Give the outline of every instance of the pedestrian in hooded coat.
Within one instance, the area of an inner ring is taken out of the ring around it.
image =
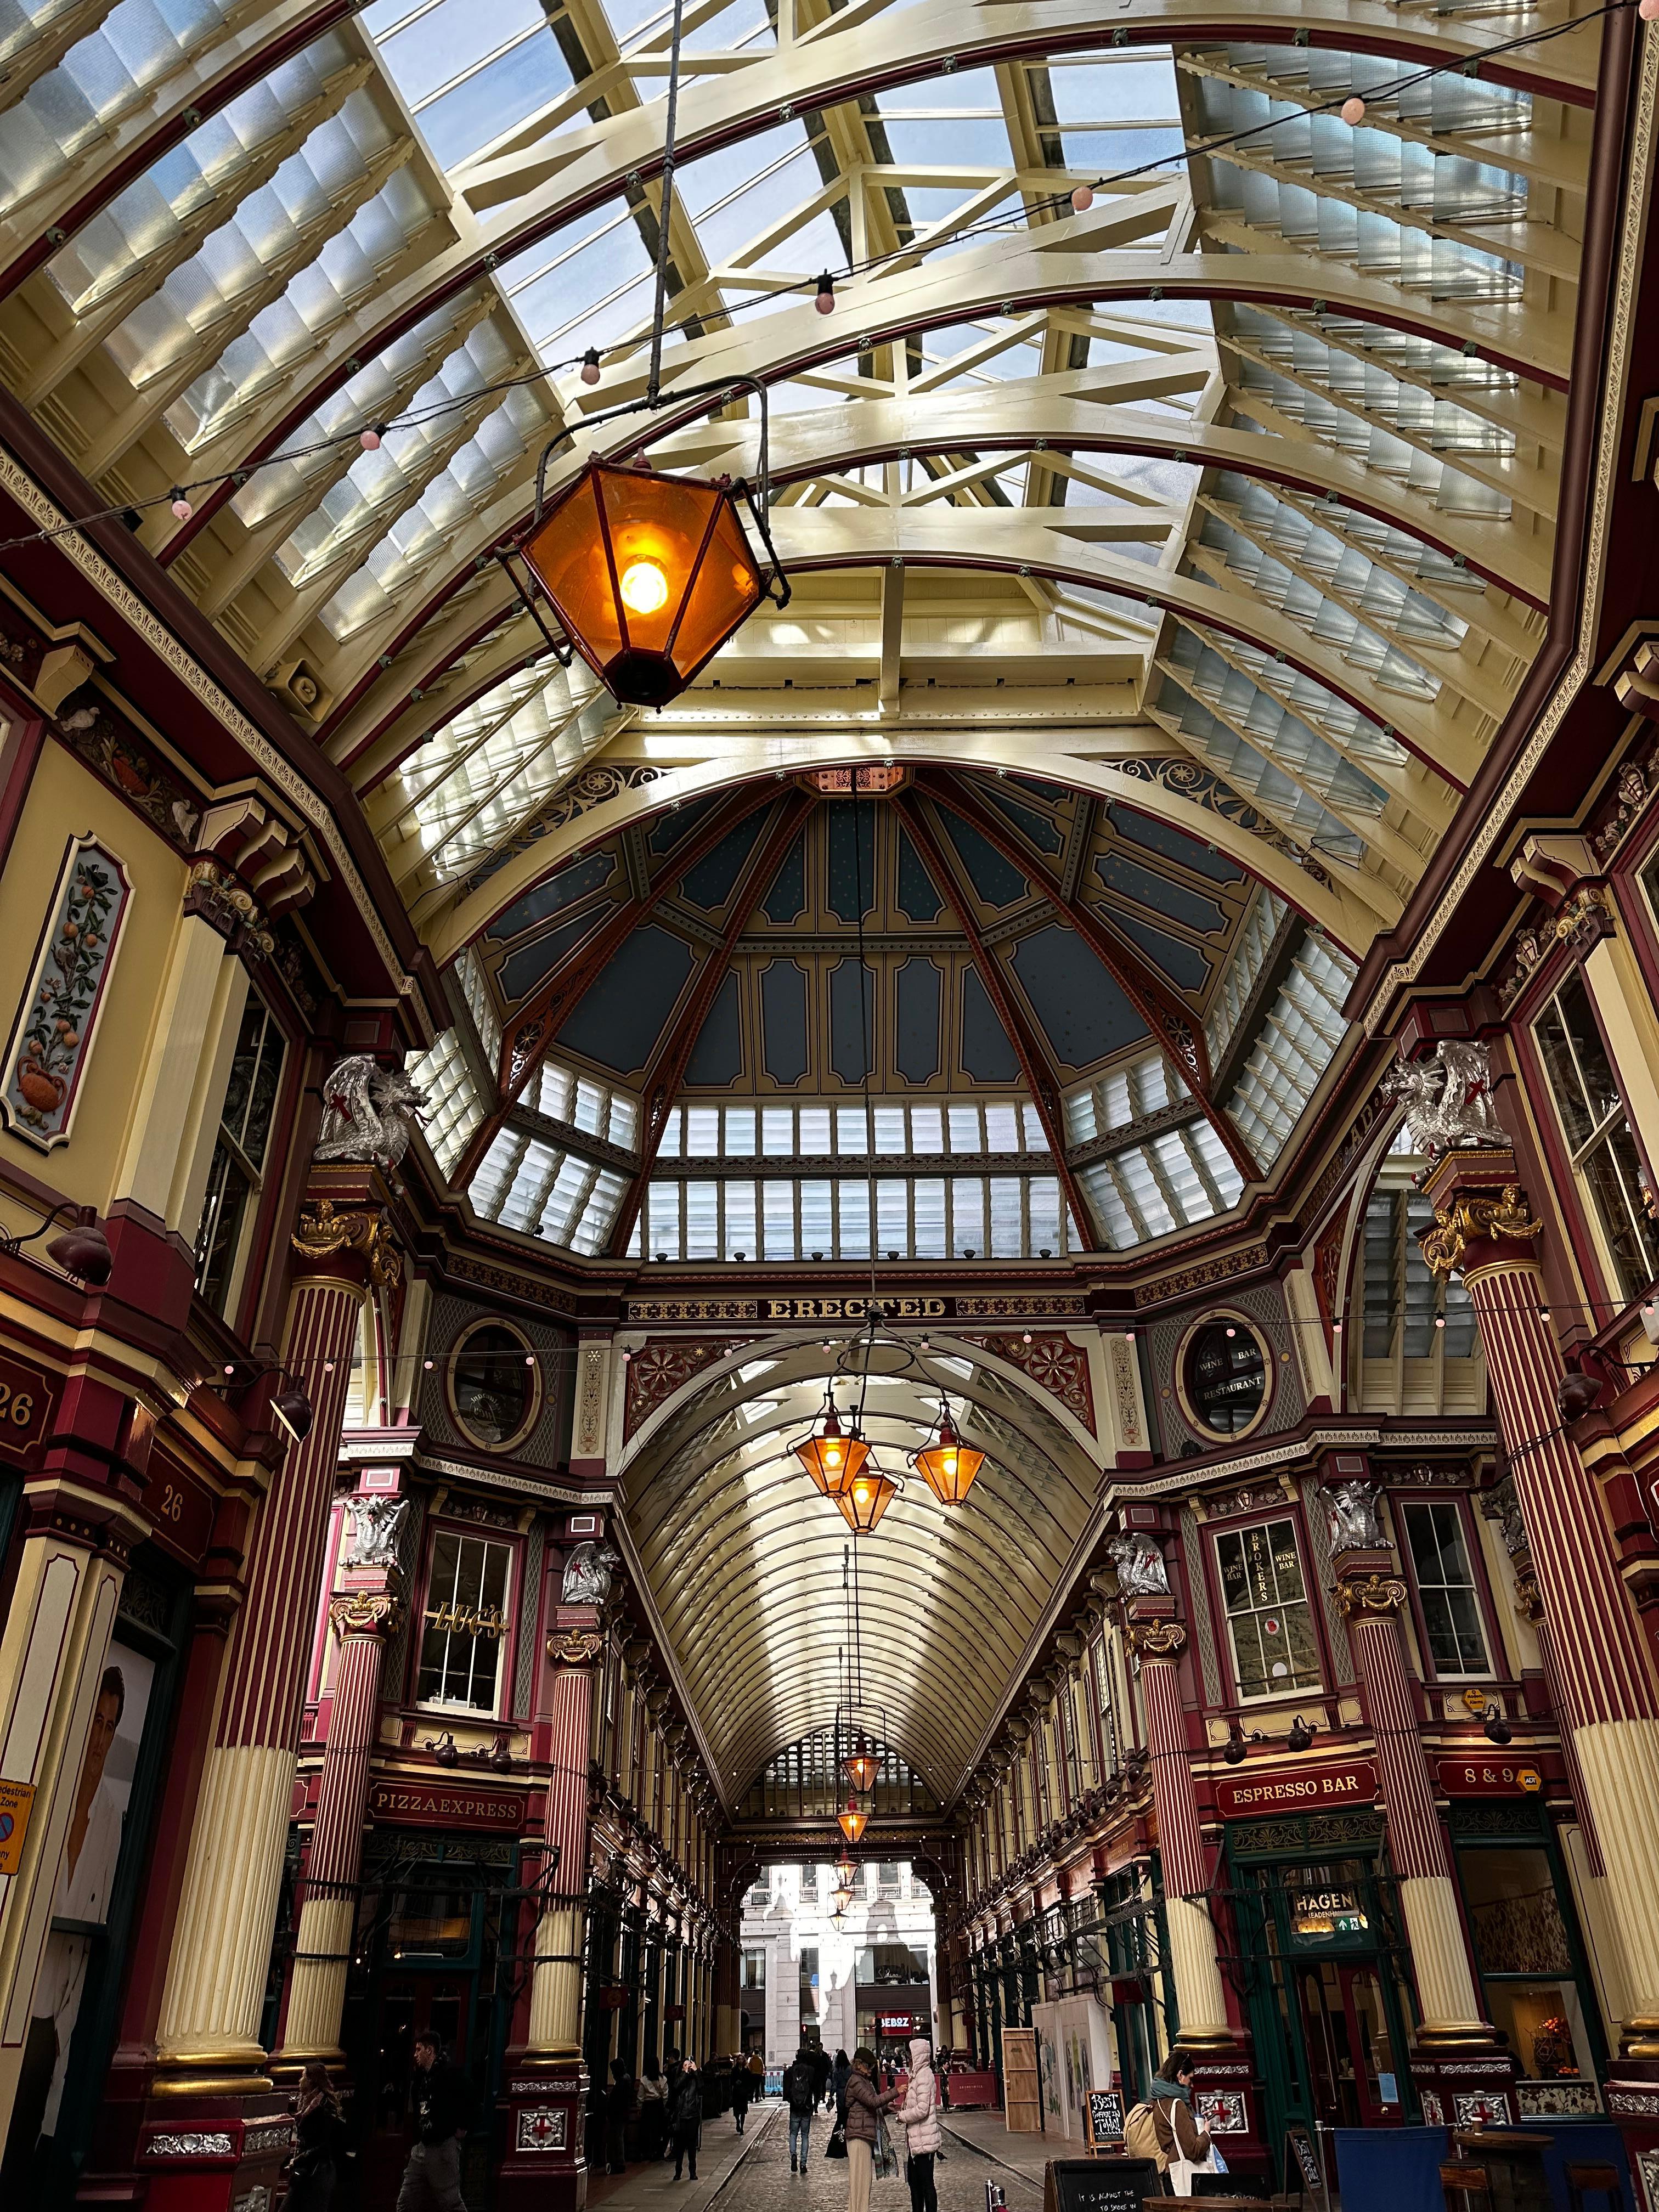
[[[877,2125],[879,2114],[897,2102],[897,2092],[877,2087],[875,2056],[867,2047],[860,2046],[855,2053],[846,2082],[848,2172],[848,2212],[869,2212]]]
[[[895,2115],[905,2130],[912,2212],[939,2212],[933,2160],[943,2142],[938,2111],[939,2088],[931,2062],[930,2046],[926,2038],[913,2038],[909,2043],[910,2067],[908,2085]]]

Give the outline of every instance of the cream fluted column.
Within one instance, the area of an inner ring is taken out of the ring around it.
[[[283,1364],[303,1382],[313,1410],[306,1441],[293,1446],[259,1512],[248,1559],[246,1596],[234,1632],[217,1729],[198,1803],[158,2032],[159,2094],[210,2096],[268,2085],[258,2030],[283,1869],[297,1753],[303,1681],[364,1283],[393,1266],[378,1207],[338,1203],[350,1191],[327,1185],[304,1205],[294,1243],[308,1268],[293,1291],[284,1338]]]
[[[1187,1644],[1187,1629],[1174,1617],[1171,1600],[1138,1597],[1131,1601],[1129,1638],[1139,1663],[1164,1885],[1170,1954],[1176,1985],[1182,2045],[1196,2049],[1231,2049],[1240,2039],[1230,2024],[1217,1954],[1215,1929],[1204,1905],[1193,1902],[1209,1885],[1183,1722],[1178,1661]]]
[[[1659,2060],[1659,1700],[1644,1641],[1618,1571],[1613,1539],[1596,1484],[1564,1431],[1555,1395],[1565,1370],[1550,1324],[1534,1243],[1542,1232],[1507,1153],[1449,1152],[1425,1185],[1436,1210],[1436,1226],[1424,1236],[1424,1253],[1437,1273],[1460,1272],[1475,1307],[1495,1404],[1532,1549],[1531,1560],[1548,1627],[1564,1729],[1571,1733],[1629,1978],[1623,2049],[1633,2059]]]

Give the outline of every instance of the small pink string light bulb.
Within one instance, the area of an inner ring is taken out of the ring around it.
[[[833,278],[826,270],[818,276],[815,302],[816,311],[821,315],[826,316],[833,313],[835,308],[835,296]]]
[[[360,436],[361,447],[366,452],[373,452],[380,449],[382,443],[382,431],[377,427],[364,428]]]
[[[1359,125],[1366,112],[1366,106],[1364,99],[1355,94],[1344,101],[1340,112],[1341,119],[1351,126]],[[1659,13],[1659,0],[1652,0],[1656,11]],[[1643,4],[1647,4],[1647,0],[1643,0]]]
[[[1638,13],[1640,19],[1645,21],[1659,21],[1659,0],[1638,0]]]
[[[600,380],[601,370],[599,356],[597,349],[591,348],[585,353],[580,371],[580,380],[586,386],[595,386]]]
[[[1080,213],[1086,211],[1092,204],[1095,196],[1092,188],[1086,184],[1075,186],[1071,194],[1071,204],[1074,211]]]
[[[194,510],[191,502],[182,491],[175,488],[170,503],[172,514],[181,522],[189,521]]]

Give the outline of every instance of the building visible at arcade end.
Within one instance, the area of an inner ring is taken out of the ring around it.
[[[937,2175],[874,2180],[890,2208],[1121,2212],[1190,2177],[1136,2164],[1137,2106],[1182,2089],[1235,2199],[1356,2212],[1659,2212],[1659,228],[1658,0],[0,0],[0,2199],[8,2212],[392,2212],[840,2203],[869,2181],[856,2083],[839,2164],[833,2081],[799,2177],[777,2076],[801,2040],[951,2091]],[[701,2180],[657,2159],[701,2101]]]

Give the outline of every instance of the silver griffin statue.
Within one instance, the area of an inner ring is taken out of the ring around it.
[[[351,1529],[343,1565],[348,1567],[385,1568],[398,1565],[398,1543],[409,1503],[408,1498],[384,1496],[354,1494],[344,1499],[345,1509],[351,1519]]]
[[[1161,1550],[1151,1536],[1144,1533],[1133,1532],[1111,1540],[1107,1549],[1116,1564],[1120,1589],[1124,1596],[1164,1595],[1170,1594],[1167,1569]]]
[[[1460,1146],[1492,1145],[1509,1150],[1511,1139],[1496,1116],[1492,1101],[1489,1047],[1482,1043],[1443,1039],[1432,1059],[1409,1063],[1393,1069],[1383,1087],[1384,1097],[1406,1102],[1406,1117],[1415,1150],[1431,1158]]]
[[[565,1564],[561,1592],[561,1602],[567,1605],[585,1605],[603,1608],[610,1595],[614,1572],[622,1564],[620,1553],[610,1545],[590,1540],[577,1546]]]
[[[325,1111],[313,1158],[318,1162],[371,1162],[388,1174],[398,1169],[406,1154],[412,1128],[422,1118],[427,1094],[400,1070],[381,1070],[368,1054],[353,1054],[340,1060],[328,1075],[323,1087]]]
[[[1333,1552],[1370,1550],[1382,1547],[1385,1540],[1379,1519],[1380,1485],[1362,1480],[1349,1480],[1330,1486],[1325,1492]]]

